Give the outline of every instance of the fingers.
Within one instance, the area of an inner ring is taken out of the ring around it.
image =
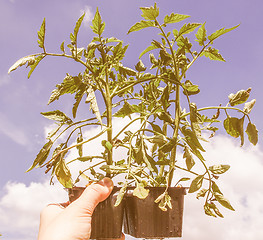
[[[106,177],[99,182],[91,185],[87,187],[79,198],[74,202],[70,205],[74,205],[83,209],[87,212],[86,213],[92,214],[94,210],[98,203],[105,200],[110,194],[113,189],[113,183],[111,179]]]

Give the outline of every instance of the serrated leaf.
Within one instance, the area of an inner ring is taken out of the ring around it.
[[[128,47],[128,45],[127,45],[123,47],[121,46],[123,45],[122,42],[119,42],[114,48],[112,52],[113,54],[113,56],[115,60],[120,60],[118,61],[122,60],[125,55],[125,53]]]
[[[159,151],[162,151],[164,153],[170,152],[176,145],[176,141],[173,137],[171,140],[163,145],[159,148]]]
[[[166,15],[164,19],[164,24],[176,23],[181,21],[186,20],[184,19],[191,17],[188,15],[184,15],[175,13],[171,13],[171,15]]]
[[[94,18],[92,21],[93,26],[92,24],[91,28],[96,35],[97,33],[100,37],[103,32],[105,28],[105,23],[103,22],[102,21],[98,8],[97,8]]]
[[[149,7],[141,7],[140,9],[142,10],[142,14],[141,16],[147,20],[155,20],[159,15],[159,7],[158,9],[155,2],[154,7],[153,6]]]
[[[229,210],[235,211],[235,210],[231,205],[229,201],[229,200],[226,199],[223,195],[216,192],[214,192],[214,195],[216,199],[220,204],[226,208],[231,209]]]
[[[15,62],[9,69],[8,72],[8,74],[13,71],[17,69],[17,68],[22,66],[26,64],[29,64],[26,66],[29,66],[35,63],[35,57],[36,59],[35,55],[31,55],[24,57]]]
[[[59,122],[68,124],[72,124],[73,122],[67,115],[59,110],[55,110],[53,111],[45,112],[41,112],[42,115],[47,118],[51,120],[54,120]]]
[[[225,62],[225,60],[219,52],[220,51],[214,48],[209,47],[209,48],[204,50],[200,56],[204,56],[207,57],[212,60],[222,61]]]
[[[189,24],[184,24],[179,31],[178,35],[177,37],[181,36],[185,34],[187,34],[193,31],[199,26],[202,24],[199,23],[187,23]]]
[[[230,166],[228,165],[212,165],[214,166],[210,166],[209,169],[213,174],[222,174],[226,172],[228,169],[229,171]]]
[[[128,34],[132,32],[137,31],[150,27],[155,27],[155,23],[153,21],[149,21],[141,20],[141,21],[136,23],[129,29]]]
[[[31,75],[39,63],[45,56],[46,55],[42,55],[38,56],[36,59],[35,57],[35,62],[31,65],[30,66],[30,70],[28,74],[28,79],[29,79]]]
[[[203,175],[200,175],[198,176],[193,180],[191,184],[188,192],[191,193],[198,191],[202,186],[203,181],[204,177]]]
[[[208,35],[208,39],[211,41],[209,42],[212,42],[217,38],[224,34],[233,30],[237,28],[240,24],[238,25],[228,29],[222,28],[213,33],[209,36]]]
[[[71,174],[69,169],[66,164],[64,159],[62,159],[56,164],[55,169],[55,174],[59,182],[66,188],[72,188],[73,184],[72,183]]]
[[[90,103],[90,108],[93,112],[100,123],[102,124],[102,121],[101,116],[97,102],[97,101],[94,90],[93,90],[92,86],[89,86],[88,90],[87,88],[87,94],[86,103]]]
[[[256,102],[256,99],[253,99],[252,101],[245,103],[243,111],[248,114],[250,113]]]
[[[196,38],[196,42],[197,40],[200,46],[204,46],[204,42],[208,39],[206,38],[207,36],[207,32],[205,28],[205,23],[203,23],[201,27],[200,27],[195,35],[197,39]]]
[[[232,106],[233,106],[244,103],[245,102],[246,102],[250,95],[251,89],[251,88],[246,89],[248,90],[241,90],[239,91],[235,94],[233,94],[233,93],[228,96],[229,100],[229,104]]]
[[[126,101],[125,101],[123,106],[114,114],[114,117],[120,117],[125,118],[123,117],[129,116],[133,113],[135,112],[135,111],[132,105],[130,104]]]
[[[37,32],[38,34],[38,44],[40,48],[44,49],[45,32],[46,29],[45,28],[45,18],[44,18],[39,31]]]
[[[249,141],[254,145],[256,145],[258,141],[258,131],[255,125],[250,122],[249,122],[247,126],[246,132],[248,136]]]
[[[133,196],[135,196],[139,198],[140,199],[144,199],[148,196],[149,192],[149,189],[145,189],[144,184],[142,183],[137,183],[136,187],[133,192]]]
[[[32,165],[26,172],[29,172],[30,171],[38,165],[42,163],[43,164],[47,158],[49,154],[51,148],[53,144],[53,143],[50,139],[43,147],[37,155],[37,156]]]

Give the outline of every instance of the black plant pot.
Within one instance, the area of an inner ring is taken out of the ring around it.
[[[157,203],[154,202],[156,198],[164,192],[165,188],[163,187],[156,187],[152,188],[147,188],[150,189],[148,197],[145,199],[140,199],[135,197],[128,193],[126,197],[125,203],[124,226],[124,231],[125,233],[137,238],[159,238],[182,237],[183,208],[184,202],[184,196],[186,192],[185,188],[171,187],[168,189],[168,193],[171,197],[172,209],[167,208],[167,211],[163,211],[159,208]]]
[[[113,191],[108,198],[104,201],[98,204],[93,213],[92,217],[91,230],[91,234],[90,239],[106,238],[121,238],[122,232],[123,215],[124,209],[124,205],[123,201],[118,207],[114,207],[115,202],[120,188],[114,187]],[[83,187],[73,187],[72,189],[68,189],[69,197],[69,201],[72,202],[78,198],[81,195],[85,188]]]

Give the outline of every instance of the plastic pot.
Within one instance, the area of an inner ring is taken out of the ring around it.
[[[117,195],[120,188],[114,187],[113,191],[108,198],[104,201],[98,204],[93,213],[92,217],[91,230],[91,234],[90,239],[106,238],[120,238],[122,234],[122,228],[124,208],[124,203],[122,202],[118,207],[114,207]],[[83,187],[73,187],[72,189],[68,189],[69,201],[72,202],[78,198],[81,195],[85,188]]]
[[[165,187],[150,187],[147,189],[150,189],[148,197],[145,199],[140,199],[134,196],[128,192],[125,201],[124,228],[125,233],[137,238],[159,238],[182,237],[183,210],[184,202],[184,196],[186,192],[185,188],[171,187],[167,190],[171,198],[172,209],[167,208],[167,211],[162,211],[154,201],[160,195],[165,191]]]

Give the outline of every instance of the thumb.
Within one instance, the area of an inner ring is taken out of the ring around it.
[[[90,217],[98,203],[103,201],[109,196],[113,189],[114,185],[111,179],[106,177],[97,183],[88,186],[77,200],[70,205],[74,205],[73,204],[77,207],[82,209],[83,212],[84,210],[86,214],[90,214]]]

